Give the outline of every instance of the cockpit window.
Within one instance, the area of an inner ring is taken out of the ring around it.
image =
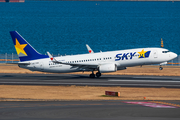
[[[171,51],[169,51],[162,51],[162,53],[167,53]]]

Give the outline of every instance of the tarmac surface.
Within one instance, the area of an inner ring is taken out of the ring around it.
[[[141,101],[127,100],[110,100],[88,101],[15,101],[0,101],[0,119],[15,120],[50,120],[60,119],[69,120],[85,120],[83,119],[92,120],[114,120],[118,119],[129,120],[175,120],[180,120],[180,113],[179,115],[180,108],[180,101],[157,101],[145,100]],[[100,78],[89,78],[88,75],[68,74],[0,74],[0,84],[9,85],[43,85],[56,86],[63,85],[98,86],[107,86],[142,87],[159,87],[180,88],[180,77],[176,77],[170,76],[169,77],[163,76],[131,76],[123,75],[125,76],[113,75],[104,75]]]
[[[85,120],[83,119],[92,120],[114,120],[118,119],[129,120],[163,120],[179,120],[180,116],[179,111],[180,111],[180,107],[176,107],[180,104],[180,101],[126,101],[117,100],[113,101],[56,101],[50,102],[52,101],[40,102],[0,102],[0,119],[2,120],[6,119],[7,120],[11,119],[12,120],[25,120],[23,119],[30,120],[52,120],[56,119],[71,120]],[[171,104],[172,105],[167,105],[167,104]]]
[[[48,85],[52,86],[53,85],[57,86],[62,85],[66,85],[91,86],[112,86],[131,87],[159,87],[176,88],[180,88],[180,77],[174,76],[143,76],[115,75],[103,75],[99,78],[89,78],[89,75],[85,74],[79,75],[81,74],[7,74],[1,73],[0,76],[0,84],[3,85]]]

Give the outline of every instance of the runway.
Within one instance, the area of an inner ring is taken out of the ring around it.
[[[53,85],[66,85],[91,86],[112,86],[131,87],[159,87],[176,88],[180,88],[180,77],[174,76],[139,76],[119,75],[103,75],[102,77],[98,78],[88,78],[90,77],[86,74],[81,74],[83,75],[77,74],[2,74],[1,72],[0,77],[0,84],[7,85]]]
[[[158,101],[124,101],[117,100],[113,101],[56,101],[50,102],[52,101],[38,102],[0,102],[0,118],[2,119],[25,120],[23,119],[30,120],[46,120],[50,119],[53,120],[57,119],[70,120],[85,120],[83,119],[92,120],[114,120],[118,119],[129,120],[163,120],[179,120],[180,116],[179,112],[180,108],[175,106],[174,105],[180,104],[180,101],[162,101],[164,102]],[[174,104],[172,105],[163,105],[163,103],[170,104],[168,103]],[[162,102],[160,103],[155,103],[157,102]]]
[[[180,116],[179,112],[180,110],[180,101],[169,101],[137,100],[116,100],[82,101],[19,101],[10,101],[6,102],[1,99],[0,106],[0,119],[21,120],[31,120],[29,119],[38,120],[55,120],[59,119],[70,120],[85,120],[83,119],[92,120],[114,120],[119,119],[132,120],[170,120],[179,120]],[[159,87],[180,88],[180,77],[176,77],[168,76],[170,77],[150,76],[124,76],[108,75],[104,75],[100,78],[93,79],[88,77],[88,75],[68,74],[0,74],[0,84],[9,85],[41,85],[56,86],[63,85],[98,86],[106,86],[139,87]]]

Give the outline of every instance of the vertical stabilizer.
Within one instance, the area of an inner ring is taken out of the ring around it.
[[[14,45],[15,48],[18,56],[20,60],[21,61],[23,62],[24,61],[34,60],[38,59],[47,58],[49,57],[47,55],[43,55],[37,52],[24,38],[16,31],[10,31],[10,32]]]

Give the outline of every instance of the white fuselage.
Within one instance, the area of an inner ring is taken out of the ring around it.
[[[52,72],[59,73],[64,73],[80,71],[89,71],[96,70],[99,66],[107,64],[114,64],[117,66],[117,70],[126,67],[136,66],[141,65],[158,64],[169,61],[177,57],[176,53],[170,52],[166,49],[162,48],[139,48],[137,49],[132,49],[115,51],[107,52],[102,52],[91,54],[71,55],[70,57],[69,55],[60,57],[55,57],[56,60],[63,63],[64,64],[55,63],[50,60],[50,58],[40,59],[28,61],[25,61],[30,63],[30,65],[19,65],[19,67],[25,68],[34,71]],[[139,53],[143,50],[146,51],[146,54],[142,55]]]

